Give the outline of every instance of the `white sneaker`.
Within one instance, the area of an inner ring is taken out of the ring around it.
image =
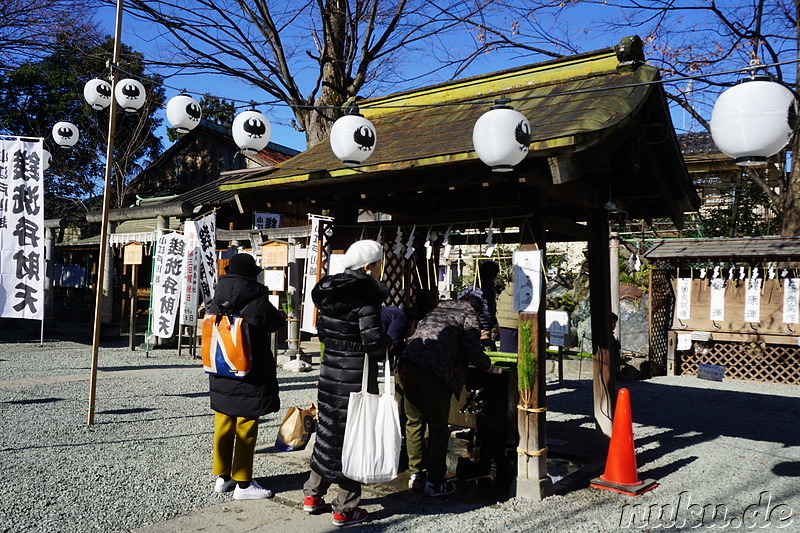
[[[237,482],[232,478],[226,481],[221,477],[217,477],[215,483],[215,489],[214,487],[215,492],[220,493],[229,492],[233,490]]]
[[[262,487],[253,479],[249,487],[242,489],[237,485],[234,491],[233,498],[237,500],[255,500],[272,498],[274,495],[272,491]]]

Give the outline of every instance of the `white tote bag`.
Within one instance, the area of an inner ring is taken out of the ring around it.
[[[385,389],[384,394],[372,394],[367,392],[368,374],[368,356],[365,354],[361,391],[350,393],[342,454],[342,473],[350,479],[363,483],[387,482],[397,477],[401,444],[401,432],[397,402],[395,398],[394,376],[389,367],[388,352],[384,363]]]

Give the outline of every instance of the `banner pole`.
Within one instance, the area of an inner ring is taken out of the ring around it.
[[[154,238],[151,256],[151,268],[149,302],[149,307],[147,327],[145,342],[145,354],[146,358],[149,358],[150,346],[150,340],[152,333],[153,298],[153,282],[155,271],[155,257],[158,245],[158,232],[154,230]]]

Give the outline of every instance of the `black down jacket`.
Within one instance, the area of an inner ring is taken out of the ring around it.
[[[270,347],[270,333],[276,331],[285,321],[283,315],[269,302],[267,288],[255,280],[237,274],[229,274],[220,277],[216,288],[214,297],[207,307],[207,313],[216,313],[220,303],[230,302],[231,306],[238,311],[248,325],[248,333],[253,359],[253,365],[250,371],[243,379],[213,375],[209,374],[211,408],[215,411],[232,416],[254,418],[280,410],[276,367]]]
[[[324,353],[321,363],[318,387],[318,423],[316,440],[311,459],[311,468],[326,479],[334,483],[348,480],[342,474],[341,455],[350,393],[360,391],[365,353],[370,356],[369,392],[377,392],[377,362],[384,357],[390,340],[384,334],[380,315],[381,305],[388,292],[386,286],[359,271],[345,270],[344,273],[324,277],[312,290],[312,298],[319,311],[317,326],[319,340],[324,343]]]

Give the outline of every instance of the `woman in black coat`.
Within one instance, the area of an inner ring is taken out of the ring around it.
[[[370,240],[362,240],[351,245],[344,257],[345,272],[325,277],[312,289],[312,298],[319,311],[317,326],[319,340],[324,344],[324,355],[321,361],[318,389],[318,422],[316,439],[311,459],[311,474],[304,486],[304,511],[314,512],[323,508],[325,504],[323,497],[332,483],[339,485],[337,497],[331,502],[334,526],[342,526],[364,521],[368,513],[357,506],[361,495],[361,484],[342,475],[342,448],[350,393],[360,391],[365,356],[369,355],[370,371],[368,390],[377,392],[377,362],[384,358],[389,341],[383,331],[381,320],[381,306],[388,293],[386,286],[379,281],[383,252],[381,244]]]
[[[207,307],[207,313],[219,313],[223,307],[244,319],[247,326],[246,334],[250,344],[252,357],[252,367],[244,378],[227,377],[209,374],[211,408],[215,411],[215,425],[212,473],[217,476],[215,487],[216,492],[234,491],[233,499],[261,499],[273,497],[272,491],[262,487],[253,479],[253,462],[257,438],[259,417],[280,410],[276,367],[270,347],[270,333],[276,331],[285,321],[285,316],[269,302],[267,288],[256,280],[261,268],[257,266],[253,257],[247,254],[236,254],[231,260],[227,270],[227,275],[221,276],[216,287],[214,297]]]

